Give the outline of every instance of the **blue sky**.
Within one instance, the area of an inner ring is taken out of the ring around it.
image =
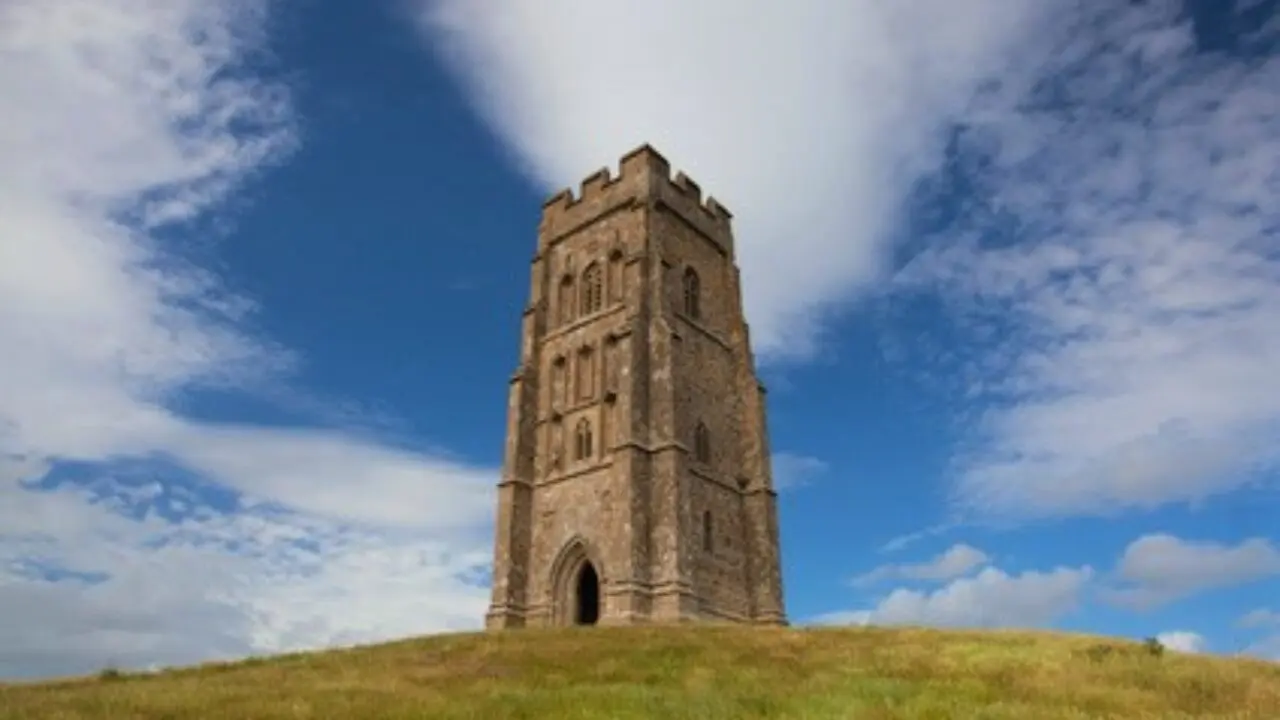
[[[1280,19],[1276,1],[971,0],[652,3],[428,0],[179,0],[142,12],[125,0],[21,0],[0,7],[0,367],[0,617],[0,677],[28,677],[182,663],[479,627],[485,607],[506,398],[541,200],[648,141],[733,210],[749,320],[769,398],[788,610],[793,622],[1048,627],[1163,639],[1179,649],[1280,657],[1280,507],[1276,479],[1280,389]]]

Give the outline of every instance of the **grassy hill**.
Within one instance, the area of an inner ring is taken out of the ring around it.
[[[145,718],[171,720],[221,718],[409,718],[498,720],[521,718],[693,719],[804,718],[1007,718],[1020,720],[1060,718],[1280,718],[1280,665],[1250,660],[1176,655],[1140,644],[1098,637],[1026,632],[955,632],[909,629],[766,629],[705,627],[600,628],[440,636],[354,649],[268,658],[137,675],[106,672],[94,678],[35,684],[0,685],[0,719]]]

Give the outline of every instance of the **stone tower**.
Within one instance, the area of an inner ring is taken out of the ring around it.
[[[519,366],[510,382],[504,469],[499,486],[492,601],[485,623],[490,629],[529,626],[699,621],[786,624],[781,587],[776,499],[772,483],[763,388],[757,378],[743,313],[729,212],[680,172],[672,179],[667,161],[647,144],[622,157],[618,178],[604,168],[583,181],[578,199],[565,189],[544,204],[532,269],[530,300],[524,312]]]

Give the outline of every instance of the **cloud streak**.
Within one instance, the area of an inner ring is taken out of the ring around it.
[[[975,569],[984,566],[990,561],[990,557],[982,551],[964,543],[958,543],[929,561],[914,563],[883,565],[854,579],[853,584],[859,586],[871,585],[889,579],[896,579],[935,582],[946,581],[966,575]]]
[[[794,490],[808,485],[829,470],[828,464],[818,458],[792,453],[778,452],[772,454],[774,488],[780,491]]]
[[[502,0],[482,6],[463,0],[418,0],[419,15],[432,48],[450,61],[484,117],[528,174],[549,192],[572,184],[641,142],[651,142],[734,211],[747,310],[758,352],[766,359],[801,358],[814,352],[825,316],[881,275],[903,198],[912,183],[941,159],[939,139],[947,118],[961,111],[980,81],[1004,63],[1010,45],[1053,14],[1044,2],[1031,0],[928,0],[912,3],[797,1],[778,4],[710,0],[693,6],[673,0],[636,4],[616,0],[583,4],[560,0]]]

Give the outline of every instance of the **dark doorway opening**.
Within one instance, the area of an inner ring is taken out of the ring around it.
[[[575,615],[575,624],[580,625],[595,625],[599,618],[600,604],[598,575],[590,562],[585,562],[578,576],[576,592],[577,605]]]

